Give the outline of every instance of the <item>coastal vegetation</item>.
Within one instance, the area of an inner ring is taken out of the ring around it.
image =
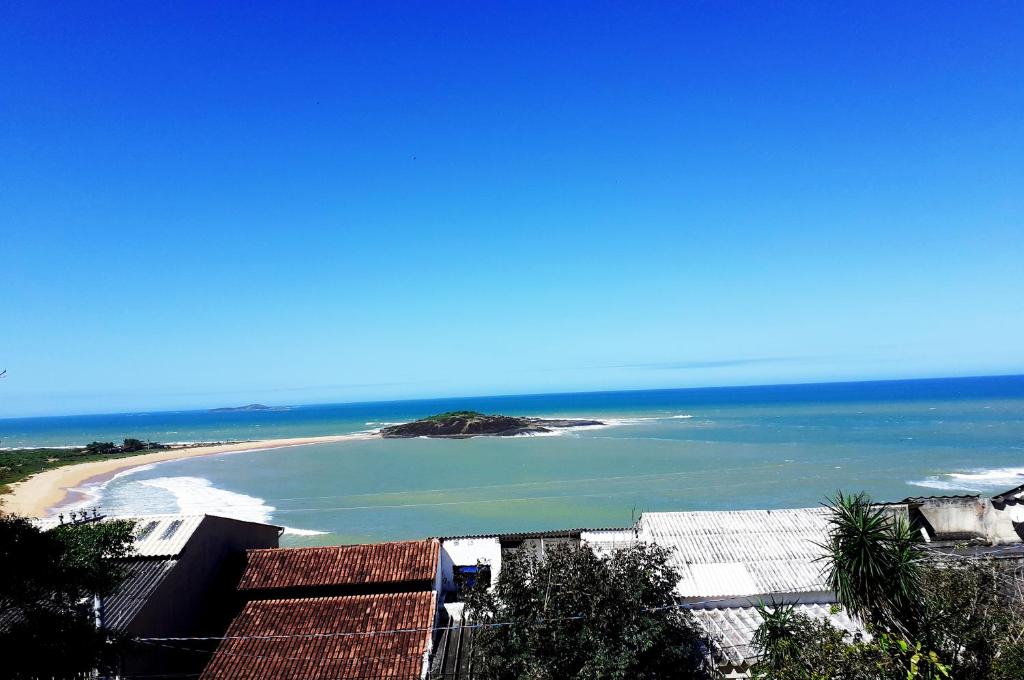
[[[126,577],[125,559],[133,552],[133,522],[124,520],[65,524],[49,531],[42,531],[26,518],[3,514],[0,518],[0,564],[4,565],[0,586],[0,647],[4,650],[2,676],[6,678],[80,678],[94,669],[104,669],[110,665],[121,641],[119,636],[95,625],[93,599],[114,593]]]
[[[594,420],[550,419],[483,414],[475,411],[452,411],[431,416],[408,423],[384,427],[380,431],[380,435],[385,438],[407,438],[420,437],[443,438],[465,438],[477,436],[508,436],[549,433],[554,429],[600,425],[604,423]]]
[[[600,557],[587,547],[558,546],[547,549],[543,559],[533,551],[520,549],[503,558],[501,576],[493,590],[479,582],[467,596],[466,609],[471,622],[483,624],[474,638],[473,677],[483,680],[616,678],[648,680],[715,677],[715,670],[707,652],[715,647],[688,610],[676,606],[673,594],[679,575],[668,563],[670,552],[658,546],[643,543]],[[487,622],[502,622],[500,626],[487,626]]]
[[[1024,661],[1024,609],[1021,579],[995,560],[938,552],[926,546],[908,524],[862,494],[850,496],[839,494],[829,502],[832,509],[831,528],[827,542],[827,576],[841,606],[864,622],[870,638],[850,641],[828,623],[807,618],[786,605],[761,605],[764,622],[754,638],[763,655],[757,670],[760,678],[776,680],[899,680],[916,679],[1009,680],[1020,677]]]
[[[170,448],[165,444],[126,437],[120,445],[110,442],[92,442],[82,447],[64,448],[39,448],[11,449],[0,451],[0,494],[9,493],[11,484],[21,481],[34,474],[66,465],[134,456]]]

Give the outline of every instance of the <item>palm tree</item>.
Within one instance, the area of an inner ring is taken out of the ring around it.
[[[884,506],[874,506],[865,494],[847,495],[839,492],[826,503],[832,510],[828,540],[824,546],[828,552],[827,582],[842,605],[852,613],[879,630],[913,638],[919,633],[923,599],[920,568],[922,553],[917,536],[904,518],[892,516]]]
[[[801,622],[793,604],[773,603],[769,606],[762,602],[757,607],[762,620],[753,637],[753,644],[762,654],[759,666],[768,674],[786,667],[794,662],[799,656],[798,630]]]

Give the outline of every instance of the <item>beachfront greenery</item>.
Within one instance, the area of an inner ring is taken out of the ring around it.
[[[84,447],[70,448],[47,448],[15,449],[0,451],[0,494],[10,492],[9,485],[21,481],[34,474],[66,465],[133,456],[167,448],[166,445],[129,438],[120,446],[110,442],[94,442]]]
[[[473,662],[474,676],[484,680],[510,680],[527,677],[535,680],[610,679],[712,678],[715,672],[707,653],[713,645],[688,611],[677,606],[672,595],[679,576],[668,564],[669,552],[657,546],[642,544],[601,558],[588,547],[549,547],[543,560],[532,551],[520,549],[503,559],[500,579],[492,591],[481,583],[468,594],[466,606],[469,620],[485,625],[476,631]],[[487,622],[502,622],[501,626],[487,627]]]
[[[997,560],[947,556],[927,549],[901,519],[873,504],[865,495],[846,496],[839,494],[829,502],[833,510],[828,540],[827,577],[842,606],[865,622],[870,638],[852,641],[826,622],[811,620],[787,605],[761,607],[764,622],[754,638],[763,656],[756,669],[761,678],[777,680],[904,680],[941,678],[955,680],[1008,680],[1021,677],[1021,663],[1024,659],[1024,607],[1021,600],[1022,578]]]
[[[44,533],[27,519],[4,514],[0,519],[0,564],[4,565],[0,584],[0,649],[4,649],[1,672],[4,678],[77,678],[83,673],[108,665],[118,648],[118,637],[95,626],[93,597],[110,595],[122,582],[126,575],[124,559],[133,551],[133,523],[129,521],[91,522],[63,525]]]

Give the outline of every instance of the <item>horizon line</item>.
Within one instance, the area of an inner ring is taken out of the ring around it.
[[[704,390],[738,390],[783,387],[806,387],[830,385],[848,385],[989,379],[1024,378],[1024,373],[996,374],[902,378],[892,378],[782,383],[758,383],[738,385],[709,385],[682,387],[652,388],[639,388],[575,391],[534,392],[498,394],[481,394],[462,396],[446,396],[358,401],[296,403],[272,405],[271,409],[314,407],[319,406],[350,406],[375,405],[458,400],[517,398],[634,393],[699,391]],[[0,416],[0,420],[27,420],[53,418],[72,418],[94,416],[116,416],[120,415],[209,412],[217,408],[240,408],[230,407],[166,409],[135,411],[124,411],[24,416]]]

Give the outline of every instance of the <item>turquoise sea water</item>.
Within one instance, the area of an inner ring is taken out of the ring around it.
[[[868,492],[879,499],[954,492],[996,492],[1024,482],[1024,376],[765,387],[547,395],[299,407],[280,411],[222,413],[190,412],[0,420],[3,446],[60,445],[136,436],[165,441],[228,440],[357,432],[442,411],[463,408],[520,415],[592,417],[607,420],[607,427],[564,432],[554,436],[452,440],[366,440],[206,457],[137,469],[93,490],[92,504],[114,513],[202,511],[271,521],[291,528],[282,541],[293,545],[587,526],[623,526],[641,511],[812,506],[837,489]]]

